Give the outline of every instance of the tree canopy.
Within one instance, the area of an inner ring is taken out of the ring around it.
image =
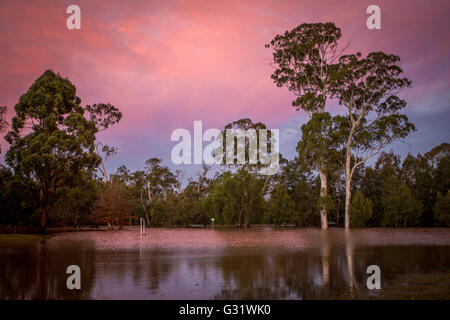
[[[52,70],[47,70],[36,80],[25,94],[21,96],[14,108],[16,115],[12,120],[12,130],[8,132],[5,138],[11,145],[6,154],[6,162],[13,169],[15,174],[34,181],[39,186],[40,194],[41,228],[45,232],[48,211],[55,202],[58,189],[64,186],[73,186],[76,182],[78,176],[86,172],[91,176],[101,162],[94,150],[95,136],[98,130],[95,122],[85,118],[85,109],[81,105],[81,100],[76,94],[76,88],[70,81],[56,74]]]

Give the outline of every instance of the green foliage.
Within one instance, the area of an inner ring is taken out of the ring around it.
[[[436,191],[434,187],[433,169],[428,160],[420,154],[415,157],[409,154],[402,163],[401,174],[402,179],[412,191],[416,199],[422,203],[423,211],[420,220],[420,224],[424,226],[431,226],[434,224],[433,209],[434,203],[436,199]]]
[[[152,195],[158,197],[164,197],[167,192],[171,191],[175,191],[179,186],[179,182],[175,174],[171,172],[169,168],[161,165],[162,160],[158,158],[149,158],[145,163],[144,171],[145,175],[145,179],[149,184]]]
[[[405,138],[411,131],[415,131],[415,126],[409,121],[407,116],[398,112],[406,106],[406,101],[396,96],[400,90],[411,85],[411,80],[402,77],[403,70],[398,66],[400,58],[394,55],[389,55],[382,52],[371,52],[364,59],[359,52],[355,54],[346,55],[339,57],[339,70],[333,80],[332,89],[334,95],[345,108],[345,115],[336,117],[341,124],[337,126],[341,134],[341,148],[345,150],[346,207],[345,216],[345,224],[346,228],[350,227],[350,214],[351,206],[350,201],[352,177],[356,169],[377,154],[393,141]]]
[[[180,195],[182,206],[180,212],[180,216],[183,217],[181,226],[182,225],[197,224],[206,225],[210,223],[207,213],[203,209],[203,201],[205,197],[205,194],[199,186],[199,182],[201,183],[201,181],[197,182],[191,182],[183,191]]]
[[[329,88],[338,69],[334,62],[339,58],[342,51],[338,46],[338,42],[341,37],[341,30],[336,27],[334,23],[329,22],[327,23],[315,23],[309,24],[305,23],[281,35],[277,35],[266,47],[273,48],[273,60],[275,69],[271,77],[278,87],[285,86],[298,97],[291,103],[297,110],[302,109],[309,112],[324,112],[327,97],[331,94]]]
[[[372,214],[373,205],[371,199],[365,198],[362,192],[358,191],[355,195],[352,201],[350,213],[350,221],[351,227],[356,228],[360,228],[365,227],[370,218],[371,218]]]
[[[238,226],[246,226],[254,221],[260,221],[260,217],[263,211],[265,201],[262,194],[264,183],[262,179],[255,176],[241,167],[237,173],[225,172],[215,187],[205,200],[204,207],[207,212],[209,217],[215,218],[216,224],[234,224]]]
[[[239,170],[240,168],[257,173],[257,171],[262,169],[271,171],[270,165],[260,156],[262,155],[259,151],[262,146],[260,139],[262,130],[265,130],[266,134],[265,149],[268,155],[276,156],[274,146],[276,142],[271,130],[267,130],[267,126],[260,122],[254,123],[250,118],[244,118],[227,124],[221,134],[222,144],[219,151],[216,149],[215,157],[222,153],[222,163],[226,164],[230,167]],[[283,157],[278,153],[279,158]],[[257,151],[255,154],[251,150]]]
[[[382,225],[386,227],[409,227],[418,225],[422,209],[422,204],[417,200],[415,198],[412,192],[406,184],[395,176],[389,176],[384,183],[382,197],[381,201],[384,209]]]
[[[86,172],[82,172],[77,176],[73,176],[73,181],[69,184],[61,186],[57,191],[55,195],[56,200],[52,208],[52,213],[49,217],[49,223],[56,226],[61,226],[72,225],[76,227],[82,224],[87,226],[90,222],[91,209],[99,196],[99,192],[103,185],[97,181],[93,179],[93,177]]]
[[[436,204],[433,210],[436,223],[436,225],[441,226],[450,227],[450,192],[447,192],[446,196],[444,196],[440,193],[438,193],[437,198]]]
[[[394,176],[399,180],[401,176],[400,157],[392,152],[388,153],[381,153],[376,162],[374,168],[368,166],[365,170],[364,176],[361,183],[361,191],[373,202],[373,214],[368,224],[372,226],[381,226],[383,218],[384,212],[382,201],[385,183],[390,177]]]
[[[305,144],[298,147],[299,152],[304,151],[306,155],[310,154],[316,168],[319,172],[321,182],[320,195],[325,198],[328,194],[327,181],[329,172],[333,170],[328,165],[332,163],[328,156],[328,151],[334,150],[327,139],[321,139],[321,137],[327,138],[327,130],[330,126],[329,120],[330,116],[324,113],[327,99],[333,97],[335,81],[339,68],[337,62],[344,49],[339,49],[338,42],[342,35],[340,29],[333,22],[322,23],[302,24],[293,29],[275,37],[266,47],[273,49],[273,64],[275,69],[271,77],[278,87],[285,86],[297,97],[292,103],[297,111],[301,109],[308,112],[314,118],[315,113],[322,114],[311,121],[309,131],[307,126],[301,131],[308,131],[312,134],[304,139]],[[320,211],[323,229],[327,227],[327,209],[323,206]]]
[[[317,204],[317,209],[320,210],[320,208],[325,208],[328,210],[326,211],[331,211],[335,209],[335,204],[331,196],[329,195],[325,196],[322,196],[318,197]]]
[[[95,123],[96,127],[99,131],[103,131],[107,129],[111,126],[119,122],[122,118],[122,114],[119,109],[109,103],[105,104],[103,103],[99,103],[101,104],[87,105],[85,108],[88,114],[91,121]]]
[[[378,226],[383,225],[383,221],[385,214],[385,209],[383,203],[383,197],[386,193],[385,186],[388,185],[390,180],[395,179],[399,184],[396,188],[400,186],[400,182],[406,185],[419,205],[421,213],[418,224],[422,226],[434,226],[439,224],[435,219],[433,208],[435,207],[438,192],[445,194],[450,186],[448,182],[450,175],[445,174],[449,171],[450,166],[448,150],[445,143],[434,148],[423,156],[419,154],[415,157],[411,155],[406,156],[402,164],[399,157],[393,153],[382,153],[375,164],[374,168],[366,168],[361,184],[362,191],[373,201],[373,215],[368,224],[370,226]]]
[[[183,209],[183,205],[181,202],[181,198],[175,194],[170,191],[165,199],[159,198],[155,199],[150,209],[152,227],[153,226],[159,227],[164,226],[187,226],[186,221],[182,211]]]
[[[24,224],[29,225],[33,224],[32,215],[38,208],[38,199],[36,199],[39,190],[37,185],[31,179],[24,179],[14,174],[10,169],[0,165],[0,224],[9,225],[20,225]]]
[[[210,220],[205,209],[203,209],[203,202],[204,196],[198,190],[194,183],[190,183],[183,191],[179,193],[169,192],[164,200],[160,198],[156,200],[151,209],[152,221],[152,226],[186,226],[194,224],[201,225],[206,225],[210,223]]]
[[[150,158],[145,163],[144,170],[138,170],[132,173],[124,166],[119,167],[116,173],[112,178],[126,184],[127,193],[134,199],[133,216],[146,218],[147,225],[153,224],[153,213],[159,213],[162,209],[156,210],[154,206],[164,200],[169,201],[169,194],[172,194],[179,188],[180,184],[176,175],[170,171],[168,167],[162,165],[162,160],[158,158]]]
[[[302,132],[302,136],[297,146],[298,156],[307,167],[311,167],[317,170],[322,166],[322,170],[326,171],[328,175],[336,170],[338,166],[337,161],[338,156],[336,149],[338,140],[336,139],[334,123],[333,119],[329,113],[324,112],[322,113],[314,113],[309,121],[301,127]]]
[[[290,224],[295,222],[295,204],[289,195],[284,185],[285,184],[281,184],[276,186],[272,194],[268,203],[268,207],[265,215],[265,219],[268,223],[272,223],[276,225],[281,225]]]
[[[6,139],[11,145],[6,155],[6,161],[14,170],[15,174],[32,179],[40,186],[40,205],[42,213],[41,226],[45,231],[48,208],[56,201],[55,195],[58,188],[63,185],[70,185],[73,177],[84,171],[94,172],[99,163],[99,159],[94,152],[94,142],[97,129],[94,123],[84,118],[80,98],[76,96],[76,90],[69,80],[63,78],[48,70],[33,83],[28,92],[23,95],[15,106],[16,117],[12,120],[12,130],[7,134]],[[27,130],[24,128],[31,128],[31,132]]]
[[[450,144],[446,143],[442,143],[431,150],[424,155],[424,158],[426,158],[429,164],[433,168],[433,172],[432,174],[434,182],[433,183],[433,188],[436,192],[440,192],[444,195],[450,188]]]
[[[280,172],[274,179],[274,183],[284,184],[287,191],[290,197],[293,201],[295,205],[295,212],[294,223],[300,227],[307,227],[320,225],[318,209],[317,205],[319,197],[318,192],[319,188],[317,180],[312,172],[305,163],[305,160],[301,158],[297,158],[292,161],[287,162],[282,165]]]
[[[259,165],[235,165],[228,171],[209,176],[207,166],[182,189],[179,171],[173,172],[157,158],[147,159],[143,170],[132,171],[122,165],[106,184],[98,180],[97,173],[101,159],[98,153],[100,144],[96,139],[96,134],[119,122],[123,115],[111,104],[96,104],[83,107],[72,83],[49,70],[36,80],[15,106],[16,115],[5,138],[11,144],[5,158],[8,167],[0,166],[0,224],[20,225],[41,223],[44,229],[48,220],[51,225],[76,225],[93,221],[97,224],[111,223],[123,225],[145,217],[151,226],[186,226],[192,224],[209,224],[212,217],[216,223],[243,226],[265,222],[279,225],[294,223],[298,226],[320,226],[320,211],[335,212],[338,223],[344,200],[344,156],[351,132],[352,190],[358,189],[351,204],[351,227],[386,226],[403,227],[419,225],[428,226],[438,225],[449,226],[450,144],[443,143],[424,155],[408,155],[403,162],[393,153],[381,153],[374,167],[364,167],[364,153],[370,157],[394,140],[403,138],[415,128],[400,111],[407,103],[396,95],[398,90],[410,86],[410,80],[401,77],[402,71],[398,66],[399,57],[378,52],[371,53],[362,59],[360,54],[342,56],[338,47],[341,31],[333,23],[302,24],[302,25],[274,38],[268,46],[273,48],[275,68],[272,78],[278,86],[287,86],[297,97],[293,102],[294,107],[308,111],[311,118],[302,128],[302,138],[297,147],[298,157],[290,162],[281,158],[281,169],[275,176],[263,177],[258,175]],[[225,129],[257,130],[267,128],[263,123],[254,123],[249,119],[241,119],[225,125]],[[325,112],[326,99],[334,96],[348,109],[345,115],[332,116]],[[5,120],[6,108],[0,106],[0,133],[8,126]],[[116,148],[103,145],[102,151],[108,157],[116,152]],[[244,159],[249,160],[248,147]],[[247,136],[246,147],[251,142]]]
[[[38,192],[41,217],[41,227],[44,232],[47,224],[47,217],[51,208],[65,197],[71,198],[61,189],[70,190],[76,193],[76,188],[85,182],[80,176],[92,177],[100,163],[100,158],[95,152],[95,135],[101,127],[105,128],[121,119],[121,115],[118,109],[110,105],[94,105],[94,108],[81,106],[81,100],[76,94],[76,88],[70,81],[56,74],[52,70],[47,70],[36,80],[25,94],[21,96],[14,108],[16,115],[12,121],[12,130],[8,132],[5,138],[11,145],[5,157],[6,162],[14,171],[14,175],[23,180],[33,181],[39,188]],[[90,114],[91,121],[85,117],[85,111]]]

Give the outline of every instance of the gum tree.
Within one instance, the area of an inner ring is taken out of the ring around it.
[[[414,125],[408,121],[407,116],[399,112],[406,107],[406,101],[397,96],[400,90],[410,86],[412,82],[402,76],[403,71],[398,65],[400,58],[394,55],[389,55],[382,52],[371,52],[363,59],[360,53],[342,56],[339,60],[339,72],[335,79],[335,93],[345,111],[345,116],[336,117],[340,130],[343,147],[346,185],[345,212],[345,228],[350,228],[351,186],[352,177],[356,169],[378,153],[392,141],[405,138],[410,132],[415,130]]]
[[[109,103],[105,104],[101,103],[99,104],[87,105],[85,109],[90,120],[95,123],[98,132],[104,131],[121,120],[122,114],[119,109]],[[100,171],[102,174],[105,182],[109,182],[107,171],[104,162],[103,158],[100,154],[99,150],[99,146],[102,146],[102,151],[105,156],[105,161],[117,153],[117,148],[99,143],[95,143],[95,150],[101,161],[101,167]]]
[[[336,151],[339,142],[335,134],[335,127],[334,118],[327,112],[317,113],[312,114],[311,119],[301,127],[302,135],[301,139],[297,144],[298,159],[304,169],[310,171],[316,166],[319,161],[323,166],[323,174],[328,178],[332,177],[338,170],[336,163],[338,155]],[[322,194],[318,200],[318,204],[319,210],[326,210],[328,213],[333,206],[333,202],[331,198],[328,194]],[[323,226],[323,215],[321,215],[322,228]]]
[[[217,184],[205,200],[204,207],[209,216],[215,218],[217,224],[234,224],[238,227],[246,227],[251,223],[258,220],[263,210],[265,203],[261,190],[263,185],[263,181],[242,167],[235,173],[228,171],[218,178]]]
[[[336,65],[340,56],[345,49],[338,46],[338,42],[341,37],[341,31],[333,22],[323,23],[302,24],[292,30],[276,36],[266,47],[273,48],[273,61],[275,69],[271,77],[278,87],[286,86],[296,97],[292,103],[293,107],[307,111],[311,117],[314,113],[325,113],[326,102],[331,96],[333,79],[337,69]],[[318,155],[315,166],[319,173],[321,183],[320,196],[326,198],[328,194],[328,182],[324,155]],[[327,210],[325,205],[320,209],[322,229],[327,229],[328,225]]]
[[[259,152],[261,144],[266,144],[267,155],[276,155],[274,145],[277,142],[275,137],[273,137],[271,131],[267,129],[266,125],[260,122],[254,122],[248,118],[244,118],[227,124],[222,132],[223,160],[228,166],[238,171],[241,169],[245,170],[260,178],[264,178],[264,183],[260,193],[264,196],[269,188],[273,175],[260,175],[262,168],[270,168],[270,164],[264,164],[263,155]],[[267,131],[267,141],[261,140],[260,130]],[[227,160],[228,156],[228,147],[232,152],[231,161]],[[234,133],[227,131],[232,129]],[[283,157],[278,153],[279,158]]]
[[[142,191],[146,189],[148,198],[148,206],[150,207],[156,198],[161,199],[167,199],[168,194],[177,190],[179,186],[179,182],[175,174],[166,166],[162,165],[162,160],[158,158],[150,158],[145,163],[143,175],[139,176],[139,172],[136,176],[136,182],[140,187]],[[147,212],[144,207],[147,224],[150,225],[151,221]],[[149,208],[150,214],[151,216],[152,208]],[[142,198],[142,192],[141,195],[141,202]]]
[[[76,88],[70,81],[56,74],[52,70],[47,70],[36,80],[25,94],[20,97],[19,101],[14,107],[16,115],[12,120],[12,130],[8,132],[5,138],[11,145],[6,155],[6,162],[13,169],[15,174],[25,180],[33,180],[39,187],[39,204],[41,215],[41,231],[46,232],[48,214],[51,207],[57,200],[58,190],[63,186],[73,187],[76,180],[75,177],[85,173],[93,175],[101,161],[95,152],[95,134],[99,131],[95,122],[87,119],[84,115],[86,110],[81,105],[81,100],[76,94]]]
[[[125,166],[118,167],[116,174],[111,175],[111,181],[117,181],[125,186],[134,202],[141,210],[146,220],[147,226],[151,226],[154,210],[154,203],[157,201],[165,201],[168,199],[168,195],[179,189],[180,183],[176,175],[166,166],[162,165],[162,160],[158,158],[151,158],[146,161],[144,170],[137,170],[132,172]]]

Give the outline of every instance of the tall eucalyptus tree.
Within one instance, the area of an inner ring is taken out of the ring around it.
[[[340,47],[338,43],[341,37],[341,31],[333,22],[321,23],[302,24],[293,29],[275,37],[266,47],[273,48],[273,60],[275,69],[271,77],[278,87],[286,86],[296,97],[292,104],[294,108],[306,111],[311,116],[316,113],[321,113],[325,112],[327,100],[332,96],[332,89],[333,79],[337,71],[337,63],[346,47]],[[315,166],[319,173],[321,184],[320,197],[328,197],[328,181],[326,172],[325,155],[318,155]],[[328,225],[327,210],[325,205],[320,209],[322,229],[327,229]]]

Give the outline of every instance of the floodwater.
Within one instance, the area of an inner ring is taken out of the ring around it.
[[[448,299],[450,295],[450,229],[363,229],[346,232],[340,229],[322,231],[318,229],[275,228],[223,229],[153,229],[147,229],[145,236],[140,236],[139,229],[116,231],[83,232],[59,234],[37,243],[20,247],[0,249],[0,299],[350,299],[354,298],[371,299]],[[78,265],[81,271],[81,289],[68,290],[66,283],[69,274],[65,272],[69,265]],[[381,289],[368,290],[366,282],[369,275],[366,268],[371,265],[379,265],[381,273]]]

